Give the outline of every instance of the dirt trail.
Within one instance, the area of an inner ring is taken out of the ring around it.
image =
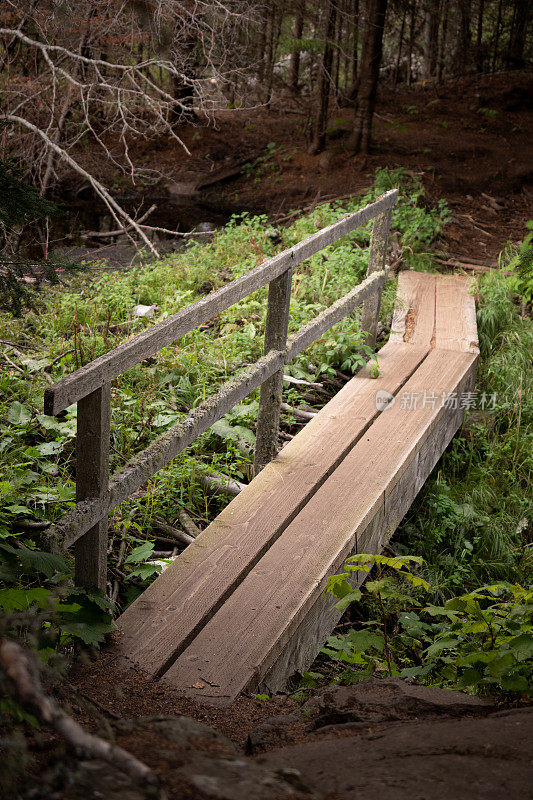
[[[148,678],[134,668],[120,672],[108,654],[98,660],[80,667],[72,677],[73,689],[69,707],[75,718],[109,738],[150,766],[161,778],[166,800],[215,800],[305,800],[407,800],[427,798],[465,800],[508,797],[532,798],[533,766],[530,757],[530,743],[533,730],[533,707],[521,704],[506,708],[490,700],[393,679],[369,678],[358,685],[312,690],[303,708],[283,696],[266,701],[244,696],[226,709],[217,710],[192,703],[163,682]],[[91,762],[68,755],[53,736],[36,748],[39,755],[29,781],[42,779],[57,790],[45,796],[65,800],[88,800],[104,797],[108,800],[147,800],[155,795],[105,762]]]

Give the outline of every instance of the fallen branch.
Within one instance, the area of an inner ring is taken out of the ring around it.
[[[59,146],[42,130],[28,120],[16,115],[11,114],[7,114],[2,117],[5,121],[17,124],[30,130],[44,141],[47,147],[51,149],[65,161],[66,161],[73,170],[87,179],[95,191],[103,200],[118,224],[121,224],[121,216],[139,236],[157,258],[160,257],[157,250],[141,228],[114,199],[104,186],[95,178],[78,164],[64,149]]]
[[[480,227],[475,223],[471,215],[463,213],[458,214],[458,216],[464,217],[469,220],[471,225],[477,230],[481,233],[487,236],[494,238],[493,235]],[[454,221],[461,223],[455,216]]]
[[[17,344],[10,341],[4,340],[0,340],[0,344],[9,346],[15,349],[19,347],[28,347],[28,345],[17,345]]]
[[[88,231],[80,233],[80,238],[84,239],[97,238],[108,238],[120,235],[134,228],[130,225],[126,226],[115,230],[102,232],[94,231]],[[157,205],[153,204],[144,215],[142,215],[136,222],[139,226],[152,212],[156,210]]]
[[[9,358],[5,352],[3,356],[7,363],[20,373],[24,374],[24,370],[18,365]]]
[[[306,381],[306,380],[294,378],[293,376],[283,374],[283,381],[291,384],[305,386],[314,387],[318,387],[322,388],[323,384],[322,383]]]
[[[187,546],[194,541],[194,537],[177,529],[161,520],[154,519],[152,525],[155,529],[160,531],[174,541]]]
[[[85,757],[104,760],[136,780],[154,786],[159,784],[159,778],[153,770],[122,748],[87,732],[74,720],[61,709],[53,699],[44,694],[40,685],[38,670],[30,654],[13,640],[3,640],[0,644],[0,664],[14,687],[18,699],[23,706],[36,715],[43,722],[56,730],[69,746]]]
[[[295,408],[285,403],[281,403],[281,409],[286,412],[291,414],[297,418],[305,421],[309,421],[315,417],[317,412],[308,412],[301,409]]]
[[[496,268],[498,264],[497,260],[493,260],[485,259],[481,260],[468,256],[468,263],[481,266],[486,266]],[[448,253],[448,258],[450,258],[459,261],[463,262],[463,256],[456,254]]]
[[[53,359],[50,363],[43,367],[43,371],[49,373],[52,369],[54,365],[60,361],[64,357],[74,352],[74,349],[69,349],[59,355]]]
[[[243,484],[226,476],[216,472],[212,472],[210,475],[202,476],[200,480],[202,487],[208,491],[225,494],[231,496],[236,496],[245,488],[245,484]]]
[[[490,272],[498,271],[507,276],[513,274],[513,271],[509,270],[500,270],[496,267],[486,265],[463,262],[458,260],[452,259],[445,260],[435,257],[433,258],[436,262],[445,266],[449,266],[484,274]]]
[[[195,523],[186,511],[180,510],[178,514],[178,519],[180,523],[183,527],[188,535],[194,538],[200,534],[201,530]]]

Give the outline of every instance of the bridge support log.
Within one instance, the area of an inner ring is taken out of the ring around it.
[[[277,455],[279,425],[282,397],[284,367],[262,384],[260,393],[254,461],[254,474],[256,475]],[[264,356],[271,350],[284,351],[287,343],[292,279],[292,266],[287,271],[269,283],[268,303],[264,343]]]
[[[76,502],[101,497],[108,490],[109,470],[110,422],[111,408],[110,384],[108,383],[78,401],[76,452]],[[74,550],[75,558],[75,583],[80,586],[105,590],[107,569],[108,517],[107,513],[76,542]]]
[[[370,244],[367,278],[377,271],[384,271],[388,246],[391,217],[391,210],[389,209],[374,218]],[[377,292],[364,302],[362,309],[361,327],[367,334],[366,344],[371,347],[375,347],[376,342],[381,300],[381,286]]]

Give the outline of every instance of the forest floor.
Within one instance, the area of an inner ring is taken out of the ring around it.
[[[322,702],[319,726],[312,711],[304,715],[289,696],[264,700],[243,696],[225,710],[196,705],[135,668],[118,672],[111,653],[103,653],[93,660],[79,661],[69,679],[75,693],[60,699],[75,718],[93,728],[112,727],[117,741],[164,776],[169,798],[273,799],[286,797],[347,798],[389,798],[530,796],[533,777],[525,749],[533,718],[532,707],[516,709],[472,703],[455,695],[448,708],[441,697],[426,695],[422,704],[403,699],[379,712],[369,684],[370,701],[360,694],[350,715],[330,701]],[[149,222],[169,226],[169,202],[176,213],[191,203],[217,223],[237,212],[265,213],[280,225],[291,211],[367,190],[377,167],[403,168],[422,177],[428,206],[445,199],[453,215],[437,246],[443,261],[458,258],[464,262],[493,266],[506,242],[523,239],[525,221],[533,215],[533,108],[530,76],[504,74],[382,92],[377,108],[373,151],[355,158],[344,146],[353,116],[349,108],[332,110],[328,148],[316,157],[307,154],[304,117],[295,110],[226,111],[217,118],[217,129],[201,126],[184,130],[183,137],[192,154],[188,157],[175,143],[137,146],[136,160],[166,175],[165,183],[144,194],[144,208],[156,201],[159,207]],[[63,798],[120,796],[132,800],[146,795],[132,783],[111,786],[108,776],[78,766],[78,775],[45,796]],[[126,724],[122,721],[156,715],[185,715],[216,730],[213,739],[199,729],[176,745],[150,722]],[[36,733],[37,761],[30,771],[51,769],[64,758],[49,736]],[[101,175],[110,185],[114,178],[102,165]],[[98,256],[112,255],[112,248],[102,248]],[[70,768],[66,755],[60,769]],[[120,183],[125,194],[132,188]]]
[[[402,168],[421,177],[426,192],[425,203],[432,205],[445,198],[453,215],[439,248],[449,257],[492,265],[507,241],[520,241],[524,235],[524,222],[533,212],[533,78],[521,72],[448,80],[439,86],[433,83],[382,90],[375,115],[373,148],[370,154],[354,156],[345,145],[354,118],[351,108],[333,108],[330,112],[327,149],[316,157],[307,154],[308,118],[292,101],[274,103],[270,109],[224,111],[217,116],[216,127],[199,124],[179,131],[191,155],[175,142],[140,143],[132,148],[132,156],[139,165],[166,177],[142,192],[111,172],[108,163],[97,164],[98,173],[129,202],[143,200],[143,210],[153,202],[159,206],[148,221],[155,225],[187,230],[202,219],[221,224],[235,212],[266,213],[271,221],[282,223],[291,211],[368,190],[377,167]],[[94,254],[115,260],[116,250],[109,244]]]

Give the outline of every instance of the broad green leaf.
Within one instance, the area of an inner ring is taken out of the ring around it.
[[[41,456],[48,456],[55,455],[59,453],[63,450],[64,446],[64,442],[52,441],[54,442],[49,442],[38,445],[36,449],[37,449]]]
[[[33,511],[29,507],[21,505],[15,504],[13,505],[7,506],[4,508],[12,514],[19,515],[32,515]]]
[[[343,611],[347,609],[352,603],[360,601],[362,596],[361,590],[357,589],[348,592],[335,606],[338,610]]]
[[[341,599],[350,592],[352,587],[348,581],[347,582],[348,573],[342,573],[327,577],[326,587],[324,590],[323,595],[329,593],[338,598]]]
[[[382,652],[384,648],[384,638],[381,633],[377,633],[367,630],[352,630],[347,634],[346,638],[357,652],[365,652],[370,649],[374,648],[380,652]]]
[[[508,691],[527,692],[531,693],[532,687],[527,678],[521,675],[503,676],[500,682],[504,691]]]
[[[130,573],[129,577],[138,577],[145,580],[151,577],[152,575],[161,573],[162,566],[158,564],[144,564],[140,565],[134,570]]]
[[[52,598],[52,591],[42,588],[35,588],[33,589],[8,589],[0,590],[0,608],[7,612],[17,610],[26,610],[32,605],[36,605],[41,609],[47,608],[50,598]]]
[[[11,424],[24,426],[28,424],[31,418],[31,411],[25,406],[18,401],[14,401],[11,405],[8,412],[8,420]]]
[[[50,578],[57,572],[64,574],[68,572],[68,568],[63,558],[58,555],[38,550],[32,550],[25,548],[20,548],[17,554],[23,568],[26,572],[30,572],[34,571],[43,573],[46,577]]]
[[[454,648],[460,641],[460,639],[456,637],[450,636],[446,636],[440,639],[439,639],[431,645],[424,651],[427,656],[433,656],[439,654],[442,650]]]
[[[528,633],[523,633],[511,639],[508,643],[508,648],[512,651],[516,658],[520,661],[533,657],[533,635]]]
[[[71,635],[81,640],[88,645],[97,645],[105,640],[106,635],[117,627],[111,622],[96,622],[89,625],[82,622],[65,622],[61,621],[61,631]]]
[[[125,563],[135,563],[135,564],[144,562],[151,557],[155,546],[154,542],[147,541],[132,550],[125,560]]]

